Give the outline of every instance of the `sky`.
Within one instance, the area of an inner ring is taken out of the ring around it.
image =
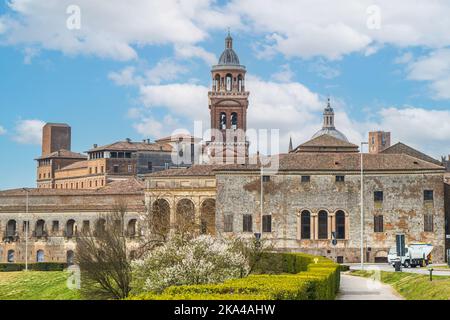
[[[450,2],[446,0],[345,0],[237,0],[225,1],[203,0],[95,0],[0,0],[0,189],[35,186],[36,166],[34,159],[41,154],[41,130],[44,122],[64,122],[72,126],[72,151],[84,152],[96,144],[101,145],[128,138],[135,140],[160,138],[182,128],[192,132],[194,120],[203,121],[205,131],[210,126],[207,93],[211,85],[210,72],[224,48],[224,39],[229,28],[234,40],[234,48],[247,71],[246,89],[250,91],[250,103],[248,111],[248,129],[280,129],[280,151],[285,153],[291,136],[294,146],[308,140],[321,126],[323,109],[329,96],[336,115],[336,127],[356,144],[367,140],[367,132],[374,130],[391,131],[393,143],[400,141],[438,158],[450,154]]]

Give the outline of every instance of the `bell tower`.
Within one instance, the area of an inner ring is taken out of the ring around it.
[[[247,113],[249,92],[245,90],[245,83],[246,67],[240,64],[239,59],[233,48],[233,40],[229,32],[225,40],[225,48],[220,57],[218,64],[213,66],[211,71],[212,81],[212,86],[211,90],[208,94],[212,134],[211,141],[208,146],[210,158],[214,163],[246,163],[248,156],[248,143],[245,133],[247,129]]]

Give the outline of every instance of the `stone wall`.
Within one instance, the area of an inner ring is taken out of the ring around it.
[[[301,182],[301,173],[276,175],[270,177],[270,182],[265,182],[264,214],[272,214],[272,232],[263,234],[264,238],[273,240],[277,248],[290,251],[303,251],[330,257],[343,256],[345,262],[358,262],[360,257],[360,176],[355,173],[345,175],[345,182],[335,182],[335,175],[340,173],[329,172],[320,174],[303,173],[310,176],[310,182]],[[364,181],[364,226],[365,260],[372,262],[377,258],[385,257],[390,247],[395,245],[395,234],[401,232],[406,234],[407,243],[422,241],[434,244],[433,256],[435,261],[442,262],[444,255],[444,187],[442,174],[406,173],[365,174]],[[242,234],[243,214],[251,214],[253,218],[253,233],[260,230],[260,177],[256,174],[219,174],[217,176],[217,194],[216,227],[219,233],[223,233],[224,214],[233,214],[233,234]],[[328,240],[300,240],[300,213],[304,210],[308,210],[314,218],[320,210],[328,211]],[[347,238],[339,241],[336,247],[331,246],[331,232],[335,226],[334,215],[339,209],[346,213]],[[374,232],[374,214],[382,214],[384,218],[384,232]],[[424,232],[424,214],[433,214],[433,232]],[[434,190],[434,201],[425,204],[423,193],[425,189]],[[374,202],[374,191],[384,191],[384,201],[380,204]]]

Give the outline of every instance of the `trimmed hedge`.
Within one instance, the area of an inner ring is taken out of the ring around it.
[[[67,268],[67,264],[65,263],[47,262],[42,262],[38,263],[29,263],[28,266],[28,270],[39,271],[62,271]],[[21,271],[25,270],[25,263],[0,263],[0,272],[6,272]]]
[[[166,289],[160,294],[147,293],[132,297],[129,299],[140,300],[235,300],[330,300],[334,299],[339,288],[340,280],[340,270],[339,265],[326,258],[298,253],[270,253],[263,256],[256,266],[253,274],[244,278],[229,280],[219,284],[173,286]]]

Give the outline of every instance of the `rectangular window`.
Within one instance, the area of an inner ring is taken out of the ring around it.
[[[59,230],[59,221],[53,221],[52,224],[52,232],[58,232]]]
[[[433,192],[433,190],[424,190],[424,201],[433,201],[434,197]]]
[[[148,162],[148,170],[151,171],[152,171],[152,162]]]
[[[92,174],[92,168],[90,166],[89,170],[89,174]]]
[[[263,232],[272,232],[272,215],[263,215]]]
[[[375,191],[374,194],[374,201],[377,202],[383,202],[383,191]]]
[[[251,232],[253,231],[252,224],[252,215],[248,214],[244,214],[243,217],[243,232]]]
[[[128,173],[132,173],[132,167],[133,169],[132,165],[128,165]]]
[[[309,183],[310,181],[310,176],[301,176],[301,182],[304,183]]]
[[[336,182],[344,182],[345,180],[345,176],[339,175],[340,176],[336,176],[335,179]]]
[[[263,176],[263,182],[269,182],[270,180],[270,176]]]
[[[383,232],[384,230],[384,228],[383,215],[377,215],[375,216],[374,217],[374,232]]]
[[[113,171],[114,173],[118,173],[119,171],[119,166],[118,165],[114,165],[113,167]]]
[[[88,220],[84,220],[82,226],[82,232],[85,233],[85,234],[90,232],[90,221]]]
[[[233,216],[231,215],[225,215],[224,218],[224,232],[233,232]]]
[[[104,166],[101,166],[101,173],[104,173]]]
[[[431,214],[425,214],[424,217],[424,232],[433,232],[434,228],[433,227],[433,215]]]

